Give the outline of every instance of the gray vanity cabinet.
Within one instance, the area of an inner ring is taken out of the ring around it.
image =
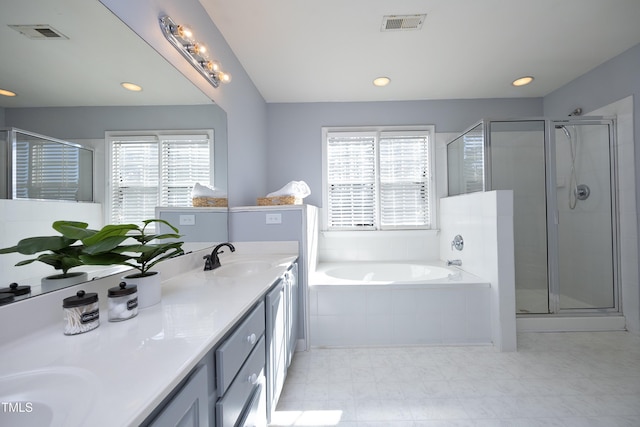
[[[275,409],[279,395],[283,387],[286,367],[287,352],[286,345],[286,312],[287,308],[285,303],[284,282],[282,278],[266,296],[266,337],[267,351],[266,355],[267,367],[267,419],[271,422],[271,415]]]
[[[284,384],[287,370],[297,343],[298,305],[297,265],[293,263],[291,267],[269,290],[266,294],[230,331],[220,343],[207,353],[190,374],[141,425],[155,427],[202,427],[206,426],[227,427],[265,427],[275,408]]]
[[[150,417],[151,421],[146,421],[141,425],[155,427],[205,427],[209,426],[210,413],[209,412],[209,395],[208,378],[210,370],[206,363],[198,365],[181,386],[177,387],[177,391],[171,396],[167,403],[158,410]]]
[[[215,425],[221,427],[231,427],[244,424],[247,420],[255,420],[254,426],[266,426],[266,392],[264,388],[265,380],[265,304],[262,300],[245,318],[235,330],[215,351],[215,357],[217,392],[219,397],[216,404]]]
[[[265,332],[266,346],[267,418],[269,423],[274,412],[286,378],[287,369],[291,362],[297,341],[298,288],[297,283],[297,265],[295,262],[281,279],[275,284],[265,297],[266,309],[266,328]]]

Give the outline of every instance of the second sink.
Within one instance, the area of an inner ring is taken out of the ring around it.
[[[267,261],[257,260],[248,260],[246,261],[238,261],[224,264],[213,271],[213,275],[221,277],[244,277],[259,273],[268,270],[272,267],[272,263]]]

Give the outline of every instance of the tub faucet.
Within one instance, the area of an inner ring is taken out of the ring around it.
[[[447,266],[462,266],[462,260],[460,259],[455,259],[451,260],[447,260]]]
[[[227,246],[233,253],[235,251],[235,247],[229,242],[220,244],[215,247],[210,255],[205,255],[203,258],[205,261],[204,271],[207,271],[215,269],[221,266],[219,258],[219,253],[223,253],[225,252],[220,250],[223,246]]]

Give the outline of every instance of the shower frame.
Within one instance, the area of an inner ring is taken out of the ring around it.
[[[618,190],[618,169],[616,129],[616,121],[614,117],[587,116],[582,117],[572,116],[565,118],[552,118],[538,117],[498,119],[483,119],[475,123],[447,144],[447,160],[449,155],[448,146],[459,138],[481,126],[483,143],[483,176],[482,191],[492,191],[492,165],[491,122],[544,122],[544,161],[546,231],[548,313],[517,313],[518,317],[561,316],[571,316],[576,314],[594,316],[617,314],[621,312],[620,289],[620,251]],[[590,124],[608,125],[609,176],[611,220],[612,292],[613,306],[604,308],[560,308],[559,245],[557,184],[556,143],[555,131],[556,125],[575,126]],[[448,182],[450,171],[446,170]],[[465,194],[466,191],[454,194]],[[448,188],[448,196],[452,195]]]

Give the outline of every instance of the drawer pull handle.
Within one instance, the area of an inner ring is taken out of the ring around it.
[[[256,343],[257,339],[256,335],[253,332],[251,335],[247,336],[247,342],[253,345]]]
[[[256,384],[258,380],[258,376],[254,373],[248,377],[248,382],[254,385]]]

